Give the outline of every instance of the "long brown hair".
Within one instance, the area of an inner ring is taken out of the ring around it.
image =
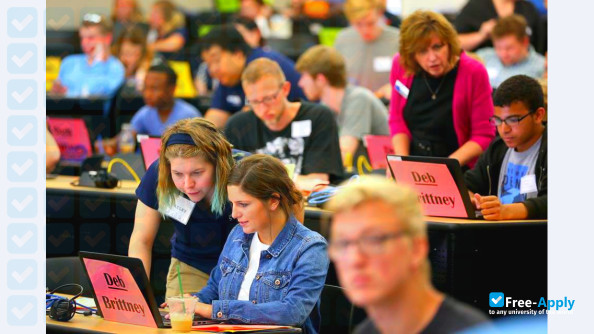
[[[195,117],[178,121],[166,130],[162,136],[162,146],[160,154],[158,179],[157,194],[159,201],[159,211],[163,214],[170,207],[175,204],[175,198],[181,193],[176,187],[171,176],[171,158],[188,158],[199,157],[212,164],[215,170],[214,193],[211,202],[211,211],[218,216],[222,215],[227,198],[227,180],[234,164],[231,145],[217,129],[213,123],[202,118]],[[195,145],[185,144],[174,144],[166,146],[171,135],[178,133],[188,134],[192,139]]]
[[[279,199],[279,205],[287,216],[296,215],[295,209],[302,206],[303,202],[303,196],[289,176],[287,170],[280,160],[271,156],[260,154],[254,154],[239,161],[232,171],[228,181],[228,185],[232,185],[239,186],[243,192],[262,201],[274,198]]]

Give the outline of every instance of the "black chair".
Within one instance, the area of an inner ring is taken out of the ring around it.
[[[69,257],[62,257],[46,258],[46,285],[49,290],[50,291],[64,284],[73,283],[79,284],[84,288],[82,296],[87,297],[92,297],[92,288],[79,258],[75,256]],[[69,287],[57,292],[68,293],[74,294],[78,292],[78,289],[74,287]]]
[[[351,333],[356,325],[366,318],[366,314],[363,310],[352,305],[345,295],[343,288],[337,286],[325,284],[321,296],[320,308],[321,318],[320,334],[331,333]]]

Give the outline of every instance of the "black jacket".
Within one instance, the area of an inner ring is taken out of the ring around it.
[[[496,138],[489,146],[485,152],[481,155],[473,169],[468,171],[464,174],[464,178],[467,188],[474,193],[478,193],[482,195],[493,195],[497,196],[499,184],[499,177],[503,160],[508,148],[501,138]],[[536,162],[535,171],[538,192],[536,198],[531,198],[527,199],[523,202],[527,209],[529,219],[547,219],[547,130],[545,128]]]

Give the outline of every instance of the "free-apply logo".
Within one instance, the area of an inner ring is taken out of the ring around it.
[[[492,307],[501,307],[506,303],[504,302],[505,298],[504,293],[500,292],[491,292],[489,295],[489,306]]]
[[[489,295],[489,306],[495,308],[500,308],[505,306],[507,308],[529,308],[533,307],[544,308],[548,310],[555,309],[555,310],[564,309],[570,312],[573,308],[575,303],[575,299],[570,299],[566,296],[562,299],[548,299],[544,297],[539,298],[538,301],[527,299],[527,300],[515,298],[511,296],[505,297],[504,292],[491,292]]]

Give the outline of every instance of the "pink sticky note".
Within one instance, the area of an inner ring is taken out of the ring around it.
[[[73,161],[81,161],[83,160],[92,154],[91,145],[86,125],[82,119],[54,118],[48,118],[47,120],[50,131],[54,137],[60,149],[61,159]]]
[[[419,198],[424,210],[425,215],[433,216],[454,217],[467,217],[467,215],[462,198],[453,178],[446,165],[420,162],[389,160],[390,167],[394,174],[396,182],[406,184],[413,188],[418,192]]]
[[[105,320],[138,325],[156,328],[157,326],[148,305],[131,273],[127,268],[108,262],[99,260],[84,258],[85,265],[87,269],[98,302]]]

